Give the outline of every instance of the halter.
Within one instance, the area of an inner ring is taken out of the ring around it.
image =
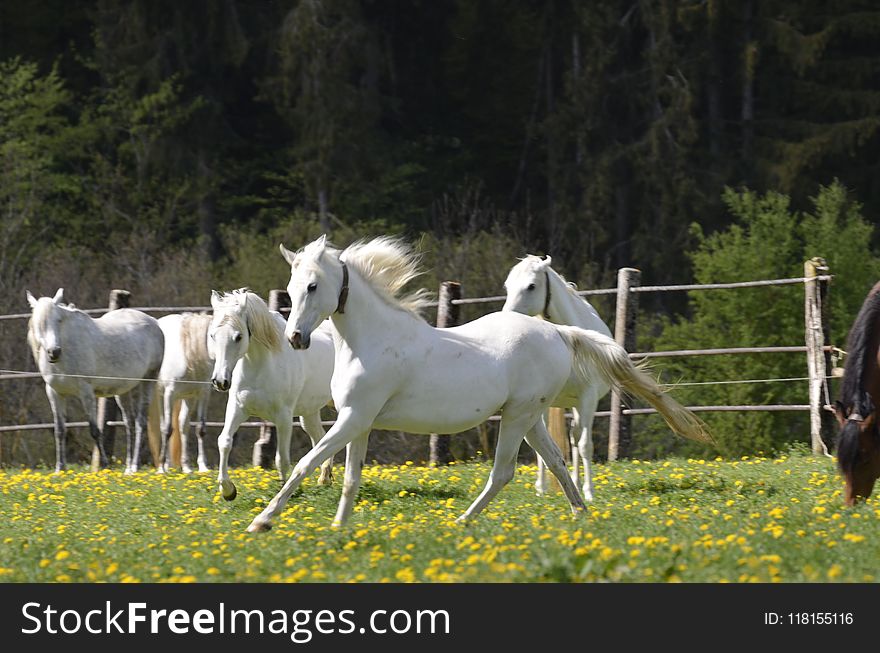
[[[546,297],[542,315],[545,320],[550,320],[549,307],[551,300],[552,294],[551,296],[550,277],[549,272],[545,270]]]
[[[349,273],[346,264],[340,260],[342,267],[343,277],[336,312],[340,314],[344,314],[344,310],[348,295],[349,287]]]

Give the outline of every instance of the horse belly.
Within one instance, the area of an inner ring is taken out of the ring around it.
[[[452,388],[441,391],[428,384],[413,384],[401,389],[387,401],[374,422],[375,429],[398,430],[413,433],[458,433],[477,426],[499,411],[508,397],[502,384],[481,378],[478,383],[473,380],[463,380]]]

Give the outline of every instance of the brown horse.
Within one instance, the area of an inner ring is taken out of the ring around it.
[[[841,427],[837,442],[838,465],[846,484],[845,495],[845,505],[853,505],[859,497],[866,498],[871,494],[876,480],[880,475],[880,436],[876,416],[876,406],[880,405],[880,281],[868,294],[851,328],[847,343],[847,357],[839,401],[835,402],[834,410]]]

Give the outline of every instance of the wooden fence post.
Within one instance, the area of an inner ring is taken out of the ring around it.
[[[260,427],[260,434],[253,446],[252,461],[252,466],[269,469],[273,467],[277,444],[277,432],[275,427],[265,424]],[[285,289],[274,289],[269,291],[268,308],[274,311],[279,311],[283,308],[290,308],[291,300]],[[288,346],[286,342],[282,346]]]
[[[460,317],[460,306],[452,301],[461,298],[461,285],[457,282],[445,281],[440,284],[436,324],[437,328],[448,328],[458,325]],[[446,465],[453,461],[450,449],[448,436],[443,436],[436,434],[430,434],[429,459],[431,465]]]
[[[629,352],[634,351],[636,346],[635,325],[637,309],[637,295],[631,294],[630,289],[639,286],[641,273],[638,269],[630,268],[621,268],[618,273],[615,328],[615,340]],[[631,417],[623,414],[623,407],[620,394],[617,390],[613,390],[611,396],[611,411],[609,427],[608,460],[613,461],[626,456],[631,442]]]
[[[104,446],[108,461],[112,462],[113,453],[115,442],[115,427],[106,425],[110,421],[115,421],[119,419],[119,410],[113,397],[97,399],[97,422],[104,441]],[[130,307],[131,295],[130,291],[119,289],[112,289],[109,295],[108,310],[113,310]],[[97,471],[100,467],[100,455],[97,445],[93,445],[91,469]]]
[[[807,351],[807,362],[809,381],[809,394],[811,445],[813,453],[819,455],[829,455],[826,443],[832,441],[834,430],[832,414],[824,408],[826,401],[830,402],[830,396],[825,396],[828,387],[826,377],[830,364],[830,352],[824,351],[824,346],[831,344],[828,325],[828,280],[817,280],[816,277],[827,274],[829,269],[824,259],[815,257],[804,263],[805,291],[805,336]]]

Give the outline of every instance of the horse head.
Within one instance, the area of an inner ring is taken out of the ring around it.
[[[213,316],[208,331],[208,353],[214,360],[211,382],[215,389],[222,392],[227,391],[231,385],[232,373],[237,363],[245,354],[249,348],[250,331],[245,313],[246,301],[245,292],[240,291],[224,294],[212,290],[211,301],[213,309]]]
[[[47,297],[35,298],[30,292],[26,291],[27,300],[32,309],[32,315],[29,327],[29,337],[36,346],[35,350],[40,349],[46,352],[47,359],[51,363],[57,363],[62,356],[61,328],[66,312],[61,310],[63,298],[63,289],[59,288],[53,297]]]
[[[291,274],[287,289],[291,302],[291,308],[285,330],[285,336],[294,349],[305,349],[309,347],[311,334],[325,319],[335,312],[344,313],[348,290],[348,268],[339,258],[337,250],[328,247],[326,237],[322,236],[297,252],[293,252],[280,245],[281,254],[291,267]]]
[[[840,426],[837,442],[837,451],[838,465],[845,482],[845,505],[853,505],[859,497],[865,498],[870,496],[876,480],[880,474],[880,432],[877,427],[876,418],[876,411],[869,395],[866,392],[862,398],[847,405],[840,401],[835,402],[834,412]]]
[[[550,265],[552,260],[549,255],[542,258],[534,255],[529,255],[524,258],[516,265],[510,271],[504,285],[507,295],[502,311],[513,311],[533,316],[540,315],[547,317],[552,296],[550,286]]]

